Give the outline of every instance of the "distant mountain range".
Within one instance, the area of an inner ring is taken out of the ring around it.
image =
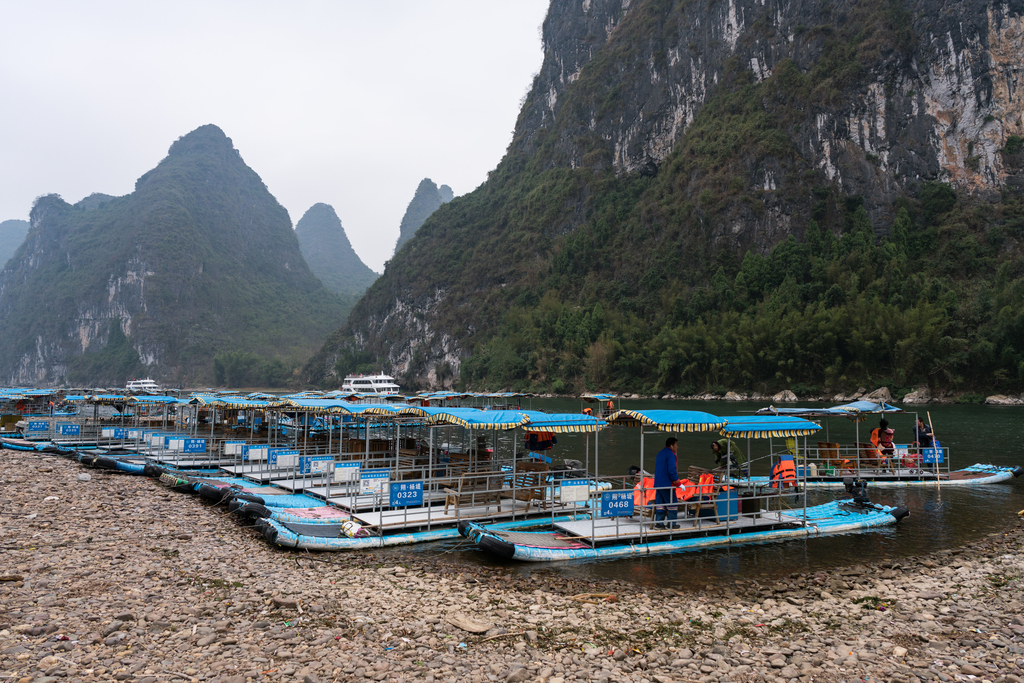
[[[29,222],[22,220],[7,220],[0,223],[0,269],[4,266],[24,240],[30,226]]]
[[[131,375],[149,374],[164,384],[190,385],[220,381],[280,382],[344,320],[347,310],[340,298],[316,279],[301,254],[288,214],[219,128],[207,124],[173,142],[166,158],[137,181],[134,192],[121,198],[95,194],[72,206],[57,195],[41,196],[31,208],[29,234],[0,276],[0,382],[23,384],[66,382],[117,385]]]
[[[437,186],[431,179],[425,178],[420,183],[414,195],[407,208],[400,225],[400,234],[395,247],[395,254],[409,240],[430,216],[442,205],[451,201],[454,196],[452,189],[446,185]]]
[[[318,203],[309,208],[297,224],[295,230],[303,256],[313,273],[331,290],[342,295],[360,296],[379,275],[365,265],[353,249],[341,222],[332,206],[322,203]]]

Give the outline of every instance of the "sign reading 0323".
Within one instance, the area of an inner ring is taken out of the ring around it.
[[[421,506],[423,502],[423,481],[408,481],[406,482],[393,482],[390,486],[390,506],[394,507]]]
[[[602,492],[600,514],[602,518],[613,517],[629,517],[633,515],[634,511],[634,500],[633,491],[629,490],[624,490],[620,491],[610,491]]]

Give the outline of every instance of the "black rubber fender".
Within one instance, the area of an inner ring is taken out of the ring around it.
[[[1020,466],[1018,466],[1013,469],[1013,474],[1015,478],[1020,477],[1023,473],[1024,475],[1024,467]]]
[[[198,488],[198,493],[201,499],[217,504],[230,497],[231,493],[230,489],[219,488],[208,484],[203,483]]]
[[[262,497],[252,494],[241,492],[233,494],[232,499],[261,505],[265,505],[265,501]]]
[[[159,479],[164,472],[163,468],[160,467],[151,463],[147,463],[144,467],[143,471],[145,475],[155,479]]]
[[[488,551],[502,559],[509,560],[513,559],[515,548],[514,544],[508,542],[497,538],[488,534],[481,534],[478,544],[481,548]]]
[[[469,530],[469,526],[470,522],[467,520],[460,520],[457,527],[460,535],[464,537],[468,537]]]
[[[266,506],[255,503],[240,502],[232,501],[229,505],[234,504],[238,504],[234,512],[250,519],[266,519],[272,516],[272,512]]]
[[[97,456],[94,461],[94,466],[99,467],[97,468],[116,470],[117,466],[116,461],[113,459],[102,456]]]
[[[256,527],[268,542],[272,544],[276,544],[279,531],[275,527],[264,520],[261,520],[256,523]]]
[[[897,523],[910,514],[908,509],[905,507],[897,507],[892,510],[888,512],[895,518]]]

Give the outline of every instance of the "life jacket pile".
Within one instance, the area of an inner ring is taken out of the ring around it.
[[[771,484],[773,488],[779,488],[787,486],[796,486],[796,473],[795,464],[791,455],[782,455],[777,463],[773,466],[771,474]]]
[[[643,477],[641,481],[634,488],[634,504],[637,506],[653,504],[657,492],[654,486],[654,477]],[[681,479],[679,485],[675,489],[676,497],[677,501],[686,501],[691,500],[697,494],[699,487],[688,479]]]
[[[528,451],[541,451],[551,449],[558,441],[552,432],[529,432],[524,435],[526,447]]]

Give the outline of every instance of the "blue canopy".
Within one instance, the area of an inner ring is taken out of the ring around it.
[[[616,394],[606,393],[599,394],[586,394],[581,396],[581,399],[592,403],[595,402],[605,402],[617,398]]]
[[[608,423],[627,426],[653,426],[663,431],[670,432],[700,432],[721,430],[726,424],[726,419],[705,412],[681,410],[618,410],[608,418]]]
[[[720,432],[727,437],[748,438],[793,437],[810,435],[822,429],[818,424],[801,418],[785,416],[769,416],[748,416],[726,417],[727,423]]]
[[[128,402],[132,403],[155,404],[165,404],[178,403],[178,399],[170,396],[156,395],[134,395],[128,398]]]
[[[475,408],[459,407],[442,408],[410,406],[400,411],[397,415],[411,415],[428,418],[429,422],[436,424],[450,424],[460,426],[467,429],[494,429],[509,430],[523,425],[528,422],[528,417],[517,411],[506,410],[484,411]]]
[[[348,402],[335,399],[313,398],[302,397],[297,395],[288,398],[285,406],[283,407],[289,410],[302,410],[310,412],[338,414],[343,414],[356,412],[353,408],[357,405]]]
[[[539,411],[526,410],[517,412],[526,416],[530,421],[522,427],[526,431],[543,431],[555,433],[594,433],[606,427],[608,423],[593,416],[573,413],[548,414]]]

